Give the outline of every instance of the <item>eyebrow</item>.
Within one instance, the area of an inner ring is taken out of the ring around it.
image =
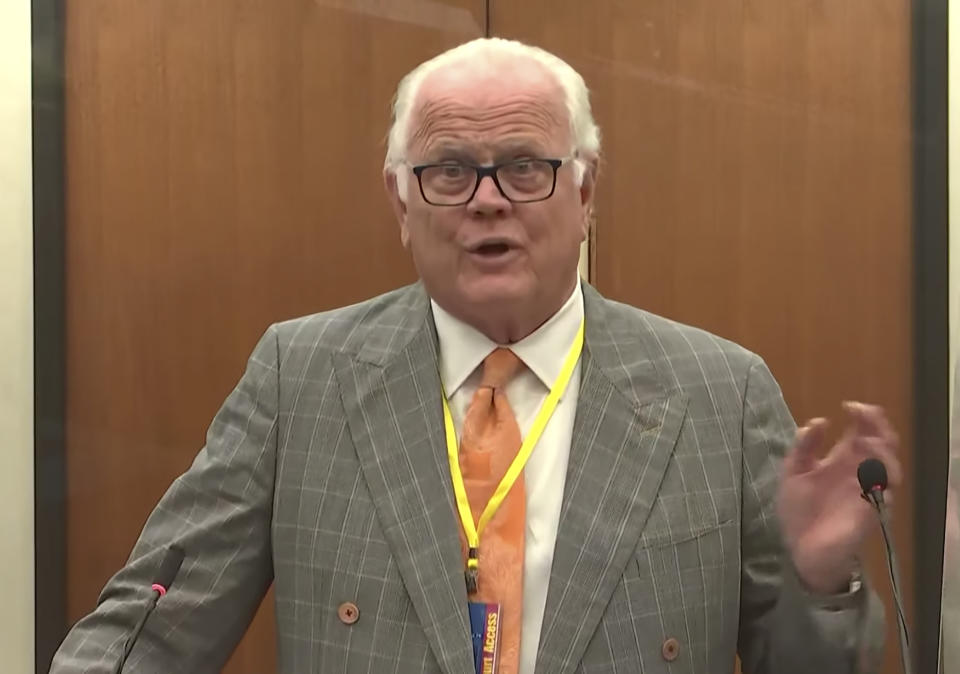
[[[471,163],[475,162],[475,154],[468,149],[459,145],[445,143],[431,149],[426,155],[429,161],[443,161],[454,160],[466,163]]]
[[[495,148],[494,157],[494,162],[497,163],[515,158],[519,155],[526,155],[534,157],[541,157],[546,155],[539,143],[528,140],[518,139],[507,141]],[[430,150],[427,155],[429,161],[446,161],[451,160],[476,164],[477,150],[452,142],[442,142]]]
[[[535,156],[543,156],[544,150],[541,144],[535,141],[520,139],[515,140],[510,140],[498,147],[495,156],[502,158],[506,157],[510,155],[525,154]]]

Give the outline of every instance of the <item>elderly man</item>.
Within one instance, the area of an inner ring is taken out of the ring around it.
[[[421,282],[357,305],[276,325],[261,339],[240,382],[212,423],[206,446],[156,506],[125,568],[108,583],[97,609],[73,628],[55,659],[53,671],[111,671],[139,614],[153,574],[168,544],[177,543],[187,552],[181,575],[148,622],[128,661],[129,672],[218,671],[238,641],[271,581],[275,583],[279,665],[281,672],[538,672],[732,672],[738,653],[745,672],[847,672],[874,668],[883,633],[879,604],[858,576],[858,554],[874,515],[859,495],[855,468],[865,456],[885,460],[894,484],[900,479],[895,436],[880,409],[849,402],[847,431],[822,459],[825,420],[813,420],[797,431],[774,380],[760,358],[718,337],[605,299],[577,277],[579,248],[587,233],[598,170],[599,138],[582,78],[566,63],[542,50],[503,40],[481,38],[445,53],[413,70],[399,85],[385,168],[385,185]]]

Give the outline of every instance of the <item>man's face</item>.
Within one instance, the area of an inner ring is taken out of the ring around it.
[[[513,203],[502,195],[490,177],[485,177],[468,203],[457,206],[436,206],[426,202],[409,166],[454,161],[483,166],[519,159],[534,158],[561,159],[570,156],[572,143],[562,91],[549,72],[533,61],[512,61],[493,68],[450,67],[430,74],[420,88],[408,134],[407,165],[397,170],[407,172],[408,190],[403,204],[393,176],[387,174],[387,185],[400,223],[402,244],[410,251],[428,293],[444,308],[461,317],[513,309],[528,311],[556,310],[571,292],[576,281],[580,245],[586,236],[594,170],[589,162],[581,187],[572,161],[565,161],[557,171],[555,192],[547,199],[531,203]]]

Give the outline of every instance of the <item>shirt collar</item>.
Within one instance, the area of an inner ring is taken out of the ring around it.
[[[571,295],[562,307],[537,330],[509,347],[548,389],[552,387],[560,373],[566,356],[575,338],[584,315],[582,290],[579,279]],[[432,309],[439,342],[440,362],[440,373],[446,395],[451,397],[488,355],[499,346],[475,328],[451,315],[431,299]]]

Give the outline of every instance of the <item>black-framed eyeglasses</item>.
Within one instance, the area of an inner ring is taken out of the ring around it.
[[[473,198],[483,178],[490,177],[503,197],[514,203],[527,203],[545,200],[551,197],[555,190],[557,170],[572,157],[558,159],[524,158],[487,166],[479,166],[456,161],[450,161],[412,166],[412,170],[417,178],[423,199],[431,205],[444,206],[457,206],[469,203]]]

